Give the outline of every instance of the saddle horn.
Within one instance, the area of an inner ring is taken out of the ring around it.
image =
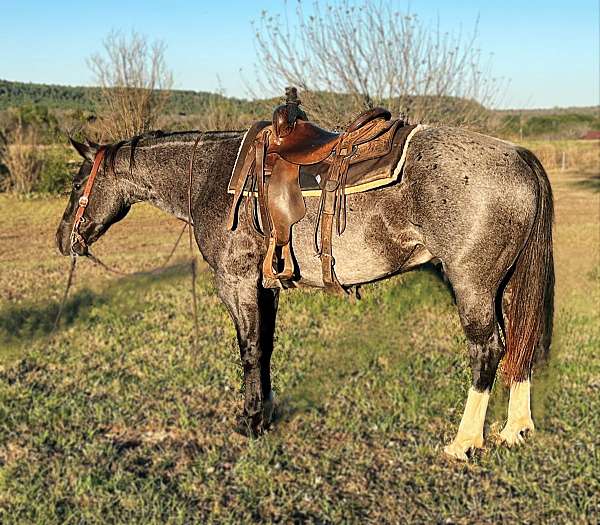
[[[289,135],[294,128],[297,120],[308,120],[306,113],[300,107],[301,101],[298,96],[297,87],[290,86],[285,88],[285,104],[279,106],[274,110],[273,117],[273,128],[274,132],[277,137],[284,137]]]

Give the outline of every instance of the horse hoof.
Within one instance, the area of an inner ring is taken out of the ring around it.
[[[475,450],[483,448],[483,439],[478,437],[479,438],[470,438],[456,439],[444,448],[444,453],[451,458],[463,461],[468,461],[470,453]]]
[[[525,442],[525,437],[533,433],[535,428],[532,419],[524,419],[513,422],[508,422],[500,433],[500,439],[509,447],[521,445]]]
[[[240,415],[237,419],[234,430],[241,435],[250,438],[256,438],[264,434],[266,429],[262,414],[253,417],[245,415]]]

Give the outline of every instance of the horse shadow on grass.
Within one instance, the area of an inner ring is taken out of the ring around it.
[[[600,192],[600,174],[596,173],[597,174],[589,174],[584,178],[575,182],[576,185],[581,188],[590,190],[596,193]]]
[[[299,415],[309,413],[325,415],[327,400],[346,383],[356,376],[371,370],[375,373],[379,365],[381,344],[393,339],[393,327],[380,320],[379,308],[386,308],[390,301],[400,303],[394,314],[393,326],[402,327],[404,316],[412,315],[414,311],[430,302],[432,293],[439,293],[441,297],[446,296],[450,302],[455,303],[454,291],[440,264],[427,263],[411,273],[411,278],[398,282],[384,292],[367,290],[365,297],[366,301],[372,300],[373,304],[368,306],[356,322],[350,322],[343,334],[326,341],[314,341],[310,343],[318,346],[318,365],[306,373],[301,383],[292,387],[277,397],[272,422],[276,429],[278,424],[289,422]],[[326,316],[344,314],[327,312]],[[398,359],[404,358],[399,352]]]
[[[57,324],[57,317],[60,307],[60,301],[31,302],[24,304],[6,306],[0,310],[0,343],[22,344],[51,335],[89,318],[93,308],[110,303],[124,287],[133,291],[138,288],[143,289],[149,285],[177,278],[188,273],[190,269],[189,263],[178,263],[159,270],[135,273],[120,278],[111,283],[104,291],[98,292],[85,288],[70,296],[64,304],[60,319]]]

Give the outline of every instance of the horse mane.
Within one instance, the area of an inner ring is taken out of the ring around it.
[[[113,143],[104,146],[105,150],[104,165],[105,169],[109,169],[113,173],[115,173],[116,159],[118,152],[124,147],[130,147],[129,164],[129,168],[130,174],[135,166],[135,150],[141,140],[150,139],[154,139],[163,137],[167,134],[160,130],[153,130],[151,131],[145,132],[130,138]]]
[[[135,151],[141,141],[149,140],[164,139],[171,137],[192,134],[203,134],[206,138],[213,139],[228,136],[233,133],[243,133],[243,131],[209,131],[193,130],[166,132],[159,130],[153,130],[113,143],[104,145],[105,151],[104,164],[104,168],[110,170],[115,174],[116,162],[117,156],[121,149],[128,147],[130,148],[129,157],[129,172],[131,173],[135,166]]]

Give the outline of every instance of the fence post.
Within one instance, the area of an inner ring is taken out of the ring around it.
[[[562,152],[561,167],[561,171],[564,171],[566,167],[566,152],[564,151]]]

